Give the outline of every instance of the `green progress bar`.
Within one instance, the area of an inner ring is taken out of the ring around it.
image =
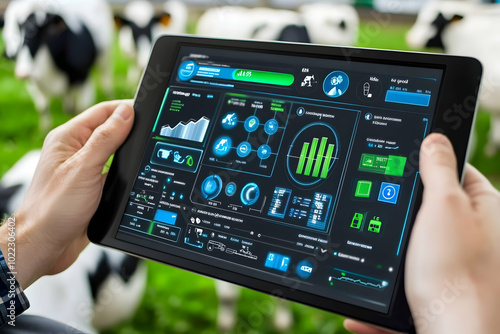
[[[329,168],[333,153],[335,145],[333,144],[329,144],[328,147],[327,152],[321,173],[320,178],[326,179],[328,175]]]
[[[316,161],[312,176],[314,177],[318,177],[323,159],[323,155],[326,147],[328,138],[324,137],[323,137],[321,141],[319,150],[318,152]]]
[[[151,234],[154,226],[154,221],[151,221],[150,224],[148,231],[148,234]]]
[[[314,156],[316,152],[317,146],[319,139],[317,138],[313,138],[311,148],[305,170],[304,175],[309,176],[310,176],[313,162],[314,162]]]
[[[306,141],[303,145],[302,150],[300,156],[299,162],[297,167],[296,174],[302,174],[306,157],[309,146],[309,143],[307,142]]]

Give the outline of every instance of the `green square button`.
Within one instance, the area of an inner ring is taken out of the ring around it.
[[[370,181],[363,180],[359,180],[357,184],[356,190],[355,193],[355,197],[359,197],[366,198],[370,197],[372,185],[372,182]]]

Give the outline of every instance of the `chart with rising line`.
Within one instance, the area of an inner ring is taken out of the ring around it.
[[[325,123],[313,123],[300,130],[292,142],[289,151],[287,159],[290,176],[295,182],[301,185],[313,185],[327,178],[338,157],[338,138],[335,129],[331,126]]]

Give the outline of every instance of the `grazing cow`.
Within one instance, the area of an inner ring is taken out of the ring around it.
[[[312,3],[299,6],[298,11],[301,15],[308,32],[311,42],[318,44],[350,46],[355,45],[357,38],[359,22],[359,18],[357,12],[353,6],[343,4],[327,3]]]
[[[484,68],[483,72],[482,85],[479,97],[479,104],[491,113],[491,124],[485,151],[487,155],[492,156],[500,150],[500,65],[498,61],[498,55],[500,55],[500,36],[497,32],[500,28],[500,6],[470,3],[461,1],[430,1],[421,10],[414,25],[408,33],[406,37],[408,45],[413,48],[434,47],[441,48],[447,53],[457,55],[474,57],[480,60]]]
[[[86,332],[94,332],[107,329],[133,316],[142,299],[146,283],[146,265],[143,261],[120,252],[90,244],[80,255],[74,264],[62,273],[56,275],[43,277],[35,282],[25,291],[30,303],[30,307],[25,313],[42,316],[59,321]],[[40,150],[29,152],[12,167],[0,181],[0,215],[11,214],[21,204],[32,178],[40,156]]]
[[[6,45],[6,54],[16,62],[15,73],[18,78],[28,80],[28,89],[41,116],[41,128],[46,131],[51,127],[49,107],[51,97],[62,97],[65,110],[71,112],[84,110],[95,102],[95,91],[89,72],[94,64],[98,65],[102,76],[104,88],[109,91],[111,87],[110,49],[112,41],[112,18],[110,9],[105,0],[78,0],[55,2],[40,0],[18,0],[10,2],[5,14],[5,29],[3,35]]]
[[[188,11],[186,5],[181,2],[174,0],[167,1],[163,4],[161,13],[155,14],[155,8],[151,2],[143,0],[137,0],[131,2],[125,6],[123,15],[115,15],[115,23],[119,31],[119,45],[122,51],[130,58],[134,60],[135,65],[130,67],[128,71],[128,81],[132,84],[137,85],[142,71],[147,64],[152,43],[157,36],[164,34],[181,34],[186,33],[188,16]]]
[[[209,9],[202,15],[198,21],[196,32],[199,35],[210,37],[217,37],[239,39],[250,39],[273,40],[299,42],[310,42],[308,33],[303,23],[300,15],[296,12],[288,10],[279,10],[267,8],[255,8],[251,9],[237,6],[223,6]]]

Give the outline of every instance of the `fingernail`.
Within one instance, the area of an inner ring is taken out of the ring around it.
[[[113,116],[119,117],[120,118],[124,121],[128,120],[132,115],[132,108],[128,105],[124,103],[122,103],[118,105],[113,114]]]
[[[432,133],[434,134],[431,134],[426,138],[422,144],[422,151],[426,154],[430,155],[436,152],[439,147],[444,147],[448,150],[451,146],[447,137],[441,134],[437,133]]]

